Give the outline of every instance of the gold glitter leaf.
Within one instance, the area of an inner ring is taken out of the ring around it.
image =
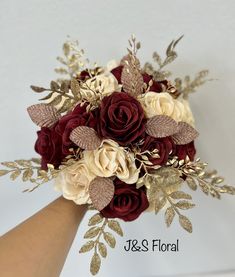
[[[187,144],[194,140],[194,139],[198,137],[199,134],[192,126],[185,122],[178,122],[179,130],[177,133],[172,136],[173,141],[178,145],[182,145]]]
[[[57,59],[62,65],[62,67],[57,68],[54,70],[58,73],[63,74],[68,74],[70,78],[71,78],[75,77],[79,75],[81,71],[83,71],[87,61],[83,56],[84,56],[84,51],[81,49],[79,49],[79,42],[76,40],[67,40],[63,45],[63,52],[64,56],[62,57],[57,57]]]
[[[3,176],[7,174],[8,172],[9,174],[9,170],[0,170],[0,176]]]
[[[100,256],[96,253],[94,253],[91,261],[90,267],[90,271],[92,275],[96,275],[99,271],[100,270],[101,262]]]
[[[30,167],[31,165],[31,161],[29,160],[15,160],[16,163],[21,166],[26,167]]]
[[[17,169],[11,173],[10,178],[10,179],[14,181],[21,173],[22,172],[18,169]]]
[[[85,233],[84,238],[92,238],[96,237],[99,233],[100,232],[100,228],[98,227],[93,227],[91,228]]]
[[[123,232],[120,225],[118,221],[114,220],[109,220],[108,223],[108,227],[114,231],[121,236],[123,236]]]
[[[31,178],[33,174],[33,170],[30,168],[26,169],[23,173],[23,174],[22,178],[23,182],[27,181]]]
[[[57,109],[50,105],[44,104],[35,104],[37,105],[33,105],[27,108],[27,110],[31,119],[34,123],[40,127],[46,127],[50,128],[51,127],[57,122],[60,117],[60,115],[57,110]]]
[[[52,106],[56,106],[60,104],[63,99],[62,95],[58,94],[60,95],[55,96],[57,97],[52,98],[52,100],[48,103]]]
[[[108,178],[98,177],[97,177],[93,180],[92,180],[89,186],[89,195],[91,199],[93,206],[99,211],[101,210],[109,204],[113,197],[114,193],[114,185],[112,180]]]
[[[16,160],[12,162],[4,162],[0,164],[7,167],[11,169],[9,170],[0,170],[0,177],[1,175],[1,171],[3,175],[4,175],[9,173],[12,180],[15,180],[22,172],[22,179],[25,183],[25,181],[29,181],[36,185],[32,188],[30,189],[26,189],[22,192],[31,192],[37,188],[42,184],[47,182],[51,180],[57,176],[58,170],[57,170],[50,168],[49,167],[47,171],[41,169],[41,160],[37,158],[33,158],[29,160]]]
[[[51,97],[52,99],[52,97],[54,94],[54,92],[52,92],[50,93],[44,97],[39,99],[40,100],[49,100]]]
[[[45,88],[31,85],[30,87],[34,92],[39,93],[40,93],[46,90]]]
[[[2,165],[9,168],[17,168],[17,164],[14,162],[1,162],[1,166]]]
[[[175,204],[178,208],[186,210],[187,209],[193,208],[195,205],[196,204],[193,204],[187,201],[183,200],[181,201],[180,201]]]
[[[57,111],[62,114],[62,113],[67,112],[72,109],[73,104],[71,100],[72,99],[66,99],[63,104],[62,107]]]
[[[170,136],[178,132],[179,131],[177,122],[175,120],[168,116],[164,115],[158,115],[149,119],[146,124],[146,133],[151,136],[156,138],[160,138]]]
[[[79,251],[79,253],[84,253],[89,251],[92,250],[95,244],[95,242],[93,241],[89,241],[87,242],[83,245]]]
[[[226,185],[222,186],[221,186],[219,190],[220,190],[221,193],[227,193],[233,195],[235,195],[235,187]]]
[[[54,91],[59,90],[60,87],[59,84],[54,81],[51,81],[50,86],[51,90]]]
[[[188,194],[182,191],[176,191],[172,192],[169,196],[174,199],[192,199],[191,195]]]
[[[70,83],[71,87],[71,91],[76,98],[79,94],[80,90],[80,86],[78,82],[75,78],[72,78],[71,81],[71,85]]]
[[[39,158],[33,158],[30,160],[36,164],[41,165],[41,159]]]
[[[190,221],[186,216],[180,215],[179,218],[179,222],[182,227],[183,228],[190,233],[192,233],[192,225]]]
[[[101,222],[102,222],[103,218],[101,214],[99,213],[97,213],[94,215],[89,219],[88,226],[92,226],[97,224]]]
[[[195,92],[197,88],[207,82],[213,80],[207,78],[209,71],[207,70],[200,70],[202,71],[198,72],[194,78],[195,79],[191,79],[190,76],[186,76],[182,79],[180,78],[176,78],[175,81],[175,85],[179,93],[182,94],[184,99],[188,99],[189,94]]]
[[[158,67],[158,69],[155,69],[150,63],[146,63],[144,67],[144,71],[150,75],[152,75],[155,81],[161,81],[165,79],[171,75],[171,72],[163,70],[164,67],[169,64],[173,62],[177,57],[177,53],[175,50],[175,48],[178,43],[182,38],[184,36],[180,36],[178,39],[174,40],[172,40],[168,47],[167,47],[165,60],[164,58],[163,60],[157,52],[154,52],[153,54],[153,58],[156,63],[157,63]]]
[[[93,150],[97,149],[100,145],[101,144],[101,140],[94,129],[86,126],[80,126],[76,128],[71,132],[70,137],[71,141],[72,141],[81,148],[87,150]]]
[[[103,234],[105,240],[111,248],[114,248],[116,244],[116,241],[114,237],[111,233],[107,232],[104,232],[104,236]]]
[[[188,176],[186,179],[186,183],[188,184],[189,188],[195,191],[197,189],[197,185],[195,180],[192,178]]]
[[[104,243],[100,242],[98,244],[98,249],[100,254],[104,259],[107,255],[107,249]]]
[[[162,198],[161,199],[161,200],[156,199],[154,202],[155,206],[155,214],[156,214],[166,205],[167,201],[168,200],[164,197]]]
[[[165,221],[168,228],[171,224],[174,218],[175,214],[175,212],[173,208],[171,207],[170,207],[166,209],[165,216]]]

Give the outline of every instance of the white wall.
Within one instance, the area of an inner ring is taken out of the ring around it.
[[[36,102],[38,97],[29,90],[29,84],[47,85],[55,76],[53,69],[57,64],[55,57],[60,53],[62,43],[68,35],[79,39],[90,60],[103,64],[113,58],[120,58],[124,53],[131,33],[135,33],[142,43],[142,48],[139,54],[142,61],[150,60],[153,51],[158,50],[163,53],[170,40],[185,33],[185,37],[178,47],[179,58],[170,68],[175,72],[175,76],[192,75],[201,69],[209,68],[212,77],[219,80],[207,84],[191,97],[191,103],[197,122],[197,127],[200,132],[200,137],[197,141],[198,155],[223,174],[229,183],[235,183],[234,159],[235,155],[235,57],[234,53],[235,35],[235,2],[231,0],[197,0],[153,1],[127,0],[65,1],[33,0],[0,0],[0,7],[0,134],[0,161],[34,157],[33,145],[36,137],[36,128],[27,116],[26,107]],[[166,229],[163,220],[163,215],[148,214],[133,222],[122,224],[125,234],[123,239],[119,239],[117,249],[108,251],[108,259],[103,262],[100,276],[159,276],[231,269],[235,269],[235,245],[234,241],[235,225],[235,209],[234,198],[225,195],[221,201],[209,199],[198,191],[193,195],[197,207],[188,213],[194,224],[194,231],[192,235],[185,233],[175,221],[170,229]],[[5,178],[0,178],[0,235],[31,215],[58,196],[53,190],[51,184],[43,186],[31,194],[21,194],[22,189],[27,186],[18,180],[14,183]],[[180,252],[176,254],[143,253],[124,253],[123,246],[126,240],[132,238],[147,239],[160,238],[168,242],[180,239]],[[88,276],[90,255],[79,255],[78,250],[83,242],[82,236],[87,227],[88,215],[82,223],[62,273],[61,277],[80,276]]]

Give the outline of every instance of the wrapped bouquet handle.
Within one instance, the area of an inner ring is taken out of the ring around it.
[[[206,163],[195,157],[196,153],[194,142],[199,135],[187,97],[199,86],[208,81],[206,69],[200,72],[193,78],[188,77],[171,79],[171,73],[164,68],[177,58],[176,47],[181,38],[172,41],[168,47],[164,59],[157,52],[153,54],[154,65],[147,63],[142,67],[137,56],[140,44],[133,35],[130,40],[127,54],[119,62],[111,61],[106,67],[90,66],[77,42],[68,41],[63,46],[63,57],[56,58],[63,65],[55,71],[61,74],[63,78],[51,82],[49,88],[30,86],[34,92],[45,95],[40,99],[41,103],[29,107],[28,112],[31,119],[40,129],[37,133],[35,148],[40,157],[27,160],[18,160],[0,163],[5,167],[0,170],[0,176],[8,174],[13,181],[20,175],[23,181],[29,181],[35,185],[25,190],[30,192],[46,182],[54,180],[56,190],[60,191],[66,199],[73,201],[78,205],[88,204],[90,209],[96,211],[89,221],[89,228],[83,237],[87,240],[80,250],[81,253],[92,251],[90,270],[93,275],[98,273],[102,259],[106,257],[108,247],[114,248],[116,243],[115,234],[124,235],[118,220],[129,221],[136,220],[143,212],[152,211],[156,214],[164,210],[166,224],[169,228],[174,218],[178,217],[179,225],[187,231],[192,232],[192,222],[184,215],[183,211],[194,207],[191,195],[183,191],[184,184],[194,191],[198,188],[207,195],[220,199],[222,193],[235,194],[234,187],[224,184],[224,180],[215,170],[209,171]]]

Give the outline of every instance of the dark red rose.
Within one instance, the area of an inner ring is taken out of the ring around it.
[[[144,82],[148,85],[149,81],[152,80],[153,82],[152,86],[150,87],[150,91],[159,92],[163,91],[162,90],[162,88],[161,84],[165,84],[166,86],[167,81],[165,81],[157,82],[152,79],[152,76],[146,73],[144,73],[142,74]],[[121,65],[111,70],[111,72],[115,77],[120,85],[121,83],[121,77],[123,66]]]
[[[100,135],[105,138],[109,138],[115,141],[124,146],[129,144],[137,140],[145,131],[145,121],[144,112],[139,102],[134,98],[128,94],[123,92],[116,92],[111,95],[104,98],[100,105],[100,118],[98,123],[99,125],[98,131]]]
[[[180,159],[178,160],[183,160],[188,156],[191,161],[193,161],[195,157],[196,153],[195,144],[194,146],[194,141],[193,141],[188,144],[184,145],[175,145],[175,148],[173,152],[173,155],[177,156]]]
[[[111,72],[115,77],[120,85],[121,83],[121,78],[123,66],[121,65],[111,70]]]
[[[114,196],[109,205],[104,208],[101,212],[104,217],[109,218],[119,218],[125,221],[132,221],[136,219],[142,212],[148,208],[149,204],[145,191],[144,187],[137,189],[135,184],[131,185],[125,183],[116,178],[114,182],[115,186],[115,191]]]
[[[142,74],[144,82],[148,85],[151,79],[153,83],[149,90],[149,91],[158,92],[162,92],[163,88],[162,90],[162,85],[165,85],[166,87],[167,82],[166,80],[157,82],[158,81],[154,81],[152,76],[146,73]]]
[[[98,109],[88,112],[86,110],[87,105],[86,104],[82,106],[80,104],[75,107],[73,111],[67,114],[60,118],[59,122],[56,128],[56,131],[61,135],[62,139],[62,150],[63,154],[67,155],[71,152],[69,152],[69,148],[74,147],[76,147],[69,138],[72,131],[74,129],[79,126],[87,126],[96,129],[97,119],[97,115]]]
[[[80,80],[84,81],[89,78],[90,78],[90,74],[89,74],[88,70],[83,70],[80,74],[78,78]]]
[[[141,144],[141,152],[145,151],[146,150],[153,151],[154,149],[158,149],[159,158],[152,158],[148,155],[150,161],[155,165],[165,165],[168,159],[170,153],[172,152],[174,144],[171,138],[170,137],[160,138],[155,138],[148,135],[146,135],[144,139],[144,142],[142,146]]]
[[[62,140],[60,135],[56,132],[55,127],[51,128],[51,129],[44,127],[39,131],[37,133],[38,137],[36,142],[35,145],[35,151],[39,154],[41,155],[42,159],[42,164],[41,162],[42,169],[46,170],[47,168],[47,164],[53,164],[56,168],[60,165],[62,160],[64,157],[62,153]]]

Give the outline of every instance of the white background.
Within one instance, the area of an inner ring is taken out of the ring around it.
[[[152,51],[157,50],[163,53],[170,40],[184,34],[184,38],[178,47],[179,58],[170,68],[175,72],[174,76],[192,75],[201,69],[210,68],[210,76],[218,80],[207,84],[191,97],[191,103],[200,135],[197,144],[198,155],[225,176],[228,183],[235,183],[234,159],[235,155],[235,68],[234,46],[235,42],[235,2],[218,0],[136,1],[138,0],[53,1],[0,0],[0,7],[0,134],[0,161],[35,157],[33,148],[37,129],[27,116],[26,107],[37,102],[38,95],[32,93],[29,88],[30,83],[45,86],[56,76],[52,69],[58,65],[55,58],[61,51],[61,46],[67,35],[78,38],[91,61],[96,61],[100,64],[105,64],[108,60],[122,57],[125,53],[128,39],[133,32],[142,43],[142,48],[139,54],[142,62],[151,59]],[[193,235],[182,231],[176,219],[169,230],[164,225],[163,215],[146,214],[136,221],[122,224],[125,237],[118,239],[116,250],[109,250],[107,259],[103,261],[100,276],[172,276],[200,272],[230,270],[235,268],[235,243],[234,239],[235,229],[235,198],[225,195],[221,201],[208,198],[199,191],[194,194],[194,202],[198,206],[186,214],[192,219],[194,228]],[[30,195],[20,192],[28,186],[19,180],[13,183],[6,177],[0,179],[0,234],[2,234],[34,213],[58,196],[53,190],[51,184],[45,185]],[[79,255],[78,251],[83,241],[82,236],[87,228],[87,215],[81,225],[62,273],[61,277],[80,276],[89,276],[89,264],[91,253]],[[180,253],[125,253],[123,246],[126,240],[134,238],[143,239],[160,238],[167,243],[180,239]]]

